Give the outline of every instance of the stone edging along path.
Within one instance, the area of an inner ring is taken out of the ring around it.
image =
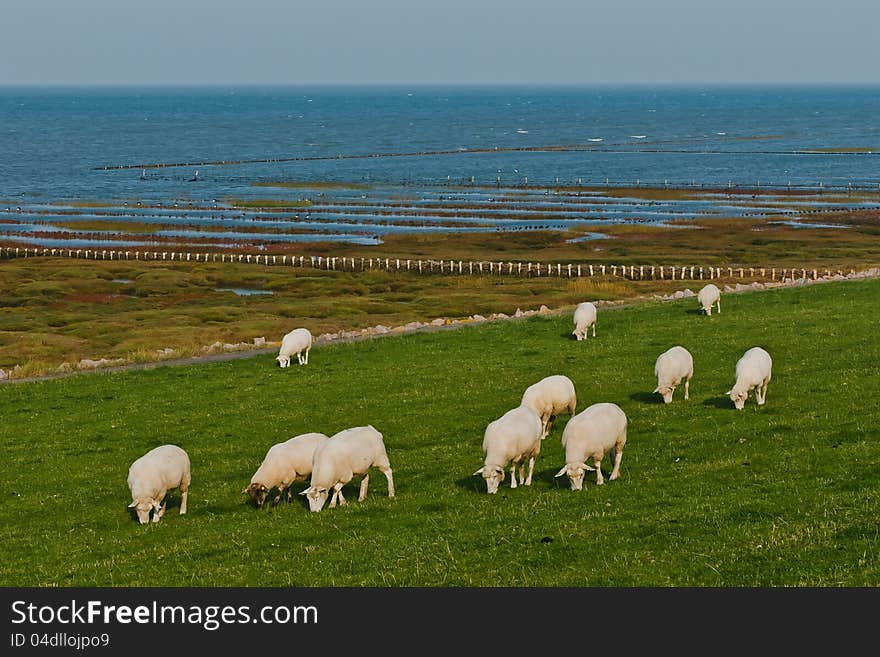
[[[180,358],[174,358],[175,351],[169,347],[156,351],[157,361],[144,363],[126,363],[124,359],[85,359],[75,364],[63,363],[55,373],[31,377],[16,378],[11,376],[16,369],[7,371],[0,369],[0,383],[18,383],[59,378],[87,372],[116,372],[174,365],[185,365],[248,358],[277,352],[281,341],[273,342],[258,336],[252,343],[242,342],[234,344],[217,342],[201,348],[205,355]],[[429,322],[414,321],[400,326],[392,327],[381,325],[359,329],[319,334],[314,341],[315,347],[336,343],[386,336],[454,329],[492,321],[515,320],[537,315],[550,317],[570,312],[569,307],[552,310],[543,304],[538,310],[523,311],[518,308],[514,314],[494,313],[487,316],[473,315],[463,319],[437,318]],[[778,282],[724,285],[723,293],[739,293],[786,287],[804,286],[836,281],[859,280],[880,277],[880,266],[844,275],[838,274],[816,278],[796,278]],[[640,296],[624,300],[601,300],[595,302],[598,307],[614,308],[652,301],[668,301],[697,296],[695,292],[687,288],[667,295]]]

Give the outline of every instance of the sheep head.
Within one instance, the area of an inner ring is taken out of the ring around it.
[[[152,522],[158,522],[161,515],[161,506],[160,501],[152,498],[135,498],[128,506],[128,508],[134,508],[136,512],[140,524],[146,524],[150,522],[150,517],[151,511],[156,511]]]
[[[321,511],[328,497],[328,489],[324,487],[310,486],[299,494],[307,496],[307,498],[309,503],[310,511],[315,512]]]
[[[595,471],[595,469],[583,463],[567,463],[554,477],[560,477],[564,475],[568,475],[572,490],[578,491],[582,490],[585,471]]]
[[[474,475],[481,475],[486,482],[488,494],[493,494],[497,493],[498,488],[505,478],[505,474],[504,469],[500,466],[495,465],[495,466],[486,465],[474,473]]]
[[[265,501],[269,490],[265,485],[257,483],[252,483],[241,491],[243,494],[247,494],[257,508],[261,508]]]

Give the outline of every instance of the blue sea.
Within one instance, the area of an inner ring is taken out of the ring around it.
[[[385,88],[2,88],[0,99],[0,212],[11,207],[29,209],[94,202],[121,209],[131,205],[213,207],[227,199],[290,198],[293,190],[254,186],[277,181],[359,183],[384,192],[384,199],[395,198],[404,187],[417,204],[420,193],[435,200],[443,186],[488,186],[511,190],[538,185],[642,185],[759,186],[879,189],[880,179],[880,88],[827,87],[619,88],[465,88],[395,87]],[[275,217],[280,221],[319,221],[361,225],[362,221],[344,205],[359,195],[348,191],[336,213]],[[36,241],[40,232],[52,232],[43,212],[18,233]],[[400,220],[401,229],[437,229],[437,222]],[[585,223],[614,216],[574,212]],[[349,235],[344,226],[325,226],[324,234]],[[473,229],[494,229],[475,212]],[[198,231],[211,225],[193,226],[191,214],[181,225]],[[166,230],[175,216],[157,215]],[[874,148],[875,153],[823,152]]]

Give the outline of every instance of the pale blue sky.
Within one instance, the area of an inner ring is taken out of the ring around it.
[[[608,0],[602,1],[524,0],[318,0],[308,3],[292,0],[4,0],[0,9],[0,85],[37,84],[495,84],[880,83],[880,0]]]

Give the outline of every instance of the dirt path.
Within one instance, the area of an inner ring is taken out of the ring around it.
[[[80,375],[113,373],[170,366],[182,366],[250,358],[277,353],[278,346],[267,348],[253,349],[158,361],[70,371],[29,377],[2,379],[0,384],[12,384],[63,378]],[[416,333],[452,330],[494,322],[523,320],[533,316],[552,317],[572,313],[574,306],[552,310],[532,311],[527,315],[502,318],[466,321],[458,320],[454,324],[434,325],[426,323],[408,330],[365,334],[347,337],[338,337],[331,340],[318,338],[313,342],[316,348],[326,345],[405,335]],[[788,287],[849,280],[861,280],[880,277],[880,268],[873,268],[845,276],[822,277],[816,280],[796,280],[788,283],[775,285],[765,284],[738,285],[733,290],[725,286],[724,294],[737,294],[747,292],[757,292]],[[596,302],[604,311],[631,306],[653,301],[674,301],[683,298],[696,298],[692,290],[689,296],[683,290],[661,297],[655,295],[637,297],[619,301],[600,301]]]

